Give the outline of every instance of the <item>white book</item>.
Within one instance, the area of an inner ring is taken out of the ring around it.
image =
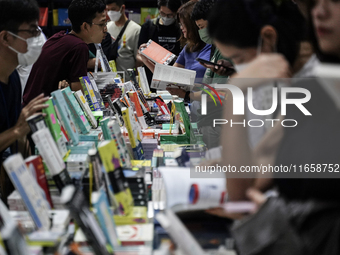
[[[143,93],[147,95],[150,93],[149,83],[148,82],[146,74],[145,69],[144,67],[138,67],[137,70],[139,75],[140,83]]]
[[[9,177],[17,190],[20,194],[34,222],[39,230],[49,230],[51,225],[50,219],[48,215],[48,202],[44,198],[41,193],[38,185],[36,181],[31,174],[27,167],[21,154],[16,154],[11,156],[4,162],[4,166]]]
[[[32,135],[32,138],[38,149],[47,166],[47,167],[53,176],[57,175],[65,169],[65,164],[62,158],[49,130],[47,129],[43,129],[36,132]]]
[[[81,90],[77,90],[79,91],[74,92],[74,95],[80,105],[82,109],[86,114],[87,117],[93,128],[97,128],[97,122],[83,94]]]
[[[164,90],[170,87],[178,88],[179,87],[187,91],[191,90],[194,86],[196,75],[196,71],[189,70],[182,68],[172,66],[168,66],[156,63],[151,85],[151,88],[160,90]]]

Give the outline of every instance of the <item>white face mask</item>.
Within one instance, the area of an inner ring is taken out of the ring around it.
[[[121,15],[122,15],[121,10],[119,11],[108,11],[107,15],[109,16],[110,20],[116,22],[120,19]]]
[[[174,23],[175,22],[175,18],[161,17],[162,21],[163,21],[163,25],[168,26]]]
[[[250,62],[247,63],[237,64],[234,65],[234,67],[235,69],[237,73],[238,73],[245,69],[249,66]],[[258,41],[257,50],[257,56],[261,54],[262,46],[262,37],[260,36]]]
[[[25,39],[9,31],[8,32],[8,33],[24,41],[26,41],[27,45],[27,51],[26,53],[22,53],[16,50],[12,47],[8,45],[8,48],[17,53],[19,66],[20,65],[24,67],[29,66],[34,64],[39,57],[42,50],[42,46],[46,41],[46,39],[43,33],[36,37],[32,37],[27,39]]]

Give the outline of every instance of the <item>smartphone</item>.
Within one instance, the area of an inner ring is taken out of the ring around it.
[[[217,64],[213,62],[208,61],[204,59],[198,58],[195,59],[198,61],[198,62],[206,64],[220,67],[229,68],[234,69],[231,67],[227,67],[220,64]]]

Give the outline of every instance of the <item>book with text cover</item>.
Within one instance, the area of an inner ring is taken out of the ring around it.
[[[48,185],[42,160],[41,156],[33,155],[35,156],[31,156],[24,160],[27,166],[36,180],[38,184],[45,194],[45,196],[50,205],[51,208],[53,208],[53,205]]]
[[[32,176],[27,168],[25,163],[21,154],[15,154],[6,159],[3,164],[5,169],[13,184],[17,190],[20,194],[24,202],[26,207],[30,214],[36,226],[40,230],[49,230],[51,223],[48,214],[48,202],[44,198],[37,183]]]
[[[107,239],[107,242],[114,248],[121,245],[116,231],[116,227],[110,207],[104,189],[100,189],[99,191],[93,192],[92,196],[92,200],[93,210],[100,225]]]
[[[186,69],[172,66],[168,66],[156,63],[154,73],[152,79],[151,85],[150,87],[154,89],[163,90],[167,88],[179,88],[183,89],[187,91],[191,90],[194,86],[196,75],[196,71]]]
[[[92,128],[97,128],[97,122],[87,102],[86,101],[84,96],[81,90],[74,92],[74,95],[78,102],[81,107],[86,115],[86,116],[88,120],[91,124]]]
[[[70,88],[71,87],[67,87],[61,90],[64,96],[65,100],[69,107],[70,111],[77,126],[82,134],[87,134],[90,130],[91,128],[85,116],[85,115],[74,96]]]
[[[90,80],[87,75],[82,77],[79,77],[84,93],[91,110],[94,111],[101,111],[101,109],[96,97]]]
[[[44,104],[46,104],[50,105],[46,108],[42,109],[42,112],[46,114],[45,119],[45,121],[50,131],[53,138],[57,145],[59,151],[62,157],[66,156],[67,150],[66,144],[62,136],[61,126],[58,122],[58,120],[54,106],[54,103],[52,97]]]
[[[101,109],[101,110],[105,110],[106,109],[102,98],[100,92],[93,76],[92,75],[88,75],[90,81],[96,97],[98,103]]]
[[[78,131],[76,127],[75,121],[72,116],[71,114],[68,106],[61,91],[57,90],[51,93],[51,95],[52,95],[57,107],[63,123],[66,129],[67,135],[71,138],[73,145],[77,145],[79,142],[79,135]]]
[[[133,200],[130,188],[124,174],[118,159],[116,155],[118,155],[116,144],[113,140],[109,141],[105,141],[101,143],[98,147],[99,154],[106,172],[107,172],[113,189],[116,200],[118,202],[119,206],[118,210],[121,215],[125,215],[129,214],[132,210],[133,204]]]
[[[169,51],[150,39],[147,44],[147,47],[140,49],[140,53],[155,63],[158,63],[164,65],[169,65],[174,62],[177,58],[177,56]]]

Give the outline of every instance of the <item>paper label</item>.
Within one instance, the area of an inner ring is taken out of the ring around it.
[[[56,120],[54,115],[52,112],[50,115],[50,118],[52,122],[52,124],[56,124]]]
[[[84,116],[82,114],[80,117],[83,122],[85,123],[86,121]]]

